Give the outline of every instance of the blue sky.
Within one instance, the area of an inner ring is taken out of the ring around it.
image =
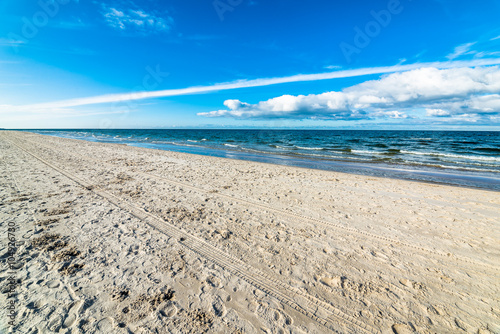
[[[0,127],[9,128],[250,128],[254,127],[424,129],[500,129],[500,2],[495,0],[469,1],[433,0],[345,1],[173,0],[168,1],[128,0],[87,1],[81,0],[3,0],[0,7]]]

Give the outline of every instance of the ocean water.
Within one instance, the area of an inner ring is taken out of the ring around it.
[[[80,139],[98,142],[119,143],[134,146],[271,163],[352,173],[450,184],[483,188],[500,191],[500,132],[424,131],[397,131],[301,130],[182,130],[29,130],[36,133],[67,138]]]

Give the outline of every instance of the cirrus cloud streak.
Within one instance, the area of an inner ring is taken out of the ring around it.
[[[221,83],[205,86],[199,86],[177,89],[173,89],[153,91],[146,91],[116,94],[103,95],[42,103],[17,106],[8,106],[8,110],[13,111],[21,110],[24,111],[33,111],[38,109],[49,110],[90,105],[109,103],[121,103],[127,101],[197,94],[256,87],[261,87],[280,84],[300,82],[306,82],[364,76],[368,75],[392,73],[412,70],[424,67],[434,67],[440,69],[494,65],[500,65],[500,59],[496,58],[492,59],[480,59],[469,61],[455,61],[441,62],[421,63],[381,67],[373,67],[314,74],[302,74],[284,77],[270,78],[265,78],[250,80],[242,80],[225,83]]]

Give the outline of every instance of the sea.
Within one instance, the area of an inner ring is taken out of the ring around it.
[[[133,146],[186,153],[260,162],[349,173],[479,188],[500,191],[500,132],[476,131],[394,131],[370,130],[305,130],[181,129],[149,130],[140,129],[112,130],[78,129],[80,130],[28,130],[35,133],[60,137],[107,143],[118,143]]]

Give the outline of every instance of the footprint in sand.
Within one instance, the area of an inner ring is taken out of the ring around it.
[[[325,277],[320,279],[320,282],[325,285],[333,288],[340,287],[342,281],[341,277]]]
[[[168,317],[174,317],[177,313],[178,310],[177,309],[175,305],[171,304],[164,307],[164,308],[160,310],[160,314],[163,316]]]
[[[437,315],[444,316],[448,315],[443,306],[438,305],[431,305],[428,307],[428,311]]]
[[[114,323],[114,319],[110,318],[111,317],[107,317],[102,319],[97,323],[97,329],[103,332],[104,333],[111,333],[113,330],[115,326]]]
[[[293,320],[291,316],[285,313],[283,313],[283,314],[285,318],[285,324],[287,325],[291,325],[293,324]]]
[[[26,333],[31,334],[39,334],[44,332],[38,327],[36,327],[31,329]]]
[[[456,326],[466,332],[472,332],[473,330],[473,328],[472,328],[467,324],[460,319],[459,318],[455,318],[455,322]]]
[[[69,309],[69,313],[75,313],[75,314],[79,312],[84,303],[84,301],[82,300],[78,300],[74,302],[73,302]]]
[[[28,309],[36,310],[40,310],[41,309],[46,305],[46,301],[42,300],[44,299],[40,299],[29,303],[27,306]]]
[[[78,318],[79,317],[75,314],[69,314],[65,319],[63,323],[62,329],[63,327],[64,329],[72,327],[76,322]]]
[[[73,326],[76,322],[78,319],[78,313],[79,313],[82,306],[83,306],[84,302],[83,300],[79,300],[72,303],[72,304],[69,309],[68,314],[65,319],[63,323],[63,328],[69,328]]]
[[[406,279],[403,278],[402,280],[401,278],[399,282],[403,285],[407,286],[408,287],[412,287],[412,282],[410,280]]]
[[[220,317],[224,316],[227,313],[226,308],[221,298],[218,296],[213,304],[213,307],[216,315]]]
[[[47,326],[47,328],[51,331],[56,332],[61,328],[62,320],[62,316],[60,315],[55,315],[49,322]]]
[[[52,280],[46,283],[47,287],[52,288],[50,289],[58,288],[60,286],[60,282],[57,280]]]
[[[207,283],[216,288],[218,288],[222,287],[222,283],[220,279],[214,276],[211,276],[206,279]]]
[[[249,302],[247,307],[250,312],[255,313],[257,310],[259,306],[260,305],[256,302],[254,301],[250,301],[252,302]]]
[[[411,334],[415,332],[407,325],[403,324],[402,324],[394,324],[392,327],[393,332],[396,334]]]

